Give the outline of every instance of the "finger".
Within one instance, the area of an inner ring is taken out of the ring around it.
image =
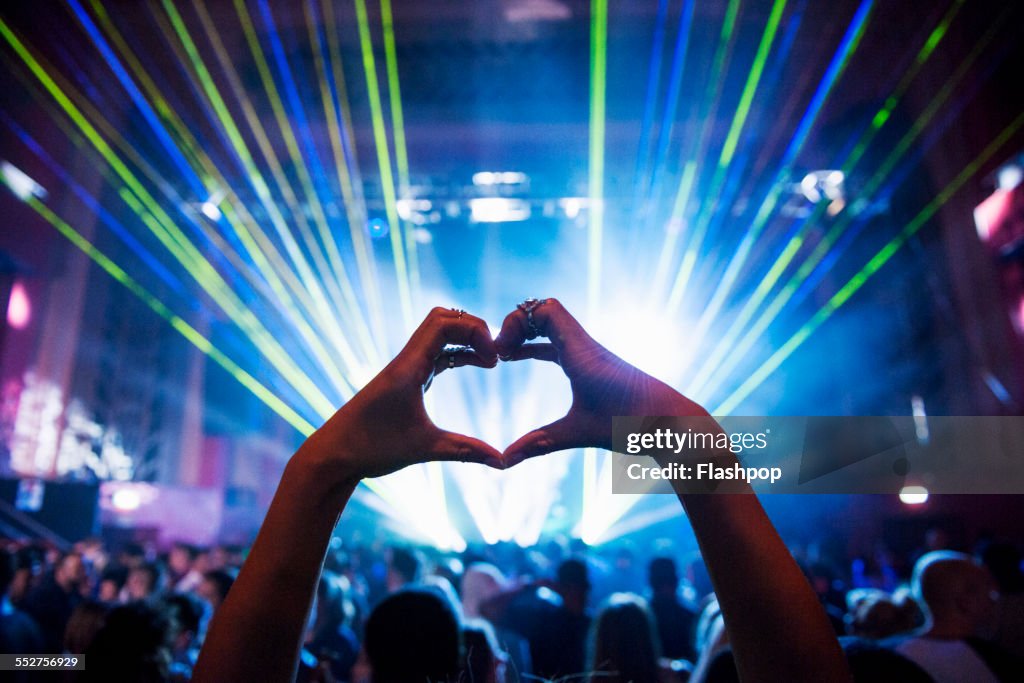
[[[503,359],[511,361],[534,359],[532,360],[541,360],[559,363],[559,357],[557,348],[552,343],[534,343],[530,344],[524,344],[513,350],[511,354]]]
[[[429,460],[438,461],[473,462],[501,469],[505,466],[501,453],[487,443],[475,438],[454,432],[438,430],[438,434],[431,448],[427,454]]]
[[[557,299],[550,298],[533,308],[533,319],[536,332],[548,338],[560,352],[577,342],[589,339],[589,335],[579,323]],[[498,351],[502,357],[510,356],[514,350],[534,335],[535,331],[529,324],[529,315],[518,307],[504,319],[500,333],[495,341]]]
[[[526,341],[529,331],[526,314],[517,308],[506,316],[503,321],[502,326],[495,340],[498,354],[503,360],[511,357],[512,353]]]
[[[482,357],[475,350],[462,348],[462,349],[445,350],[435,359],[434,366],[434,377],[446,370],[467,366],[472,366],[484,368],[489,368],[494,367],[494,363]]]
[[[443,349],[446,344],[469,345],[491,367],[497,363],[497,352],[489,329],[484,321],[480,318],[468,313],[461,313],[450,309],[434,308],[415,333],[410,343],[418,347],[420,353],[433,361]]]
[[[582,441],[581,433],[571,415],[567,415],[547,425],[534,430],[521,437],[505,449],[502,458],[506,468],[512,467],[525,459],[561,450],[586,446]]]

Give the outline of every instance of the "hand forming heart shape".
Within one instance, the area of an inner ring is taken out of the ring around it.
[[[613,416],[646,415],[707,416],[706,411],[664,383],[626,363],[599,344],[556,299],[548,299],[532,309],[532,326],[526,311],[518,308],[505,318],[499,335],[492,341],[487,325],[479,318],[454,309],[434,308],[413,334],[403,349],[384,369],[309,439],[315,444],[330,446],[311,450],[340,453],[335,462],[349,477],[359,478],[380,476],[417,462],[448,460],[483,463],[503,470],[527,458],[565,449],[590,446],[611,449]],[[573,399],[568,414],[554,422],[523,435],[501,453],[484,441],[438,428],[428,416],[421,398],[435,376],[449,368],[469,365],[493,369],[500,356],[505,361],[535,359],[558,363],[570,381]],[[549,342],[526,343],[536,329]],[[467,349],[448,353],[446,345],[465,345]]]

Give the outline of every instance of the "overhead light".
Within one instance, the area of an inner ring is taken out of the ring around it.
[[[126,512],[137,510],[142,505],[142,497],[139,492],[131,488],[120,488],[113,493],[111,497],[111,503],[115,510]]]
[[[203,214],[212,221],[217,222],[222,218],[222,213],[217,204],[211,201],[206,201],[200,207]]]
[[[200,204],[199,209],[206,217],[212,221],[216,222],[220,221],[223,215],[218,205],[225,199],[226,193],[220,189],[215,189],[205,201]]]
[[[817,188],[817,177],[812,173],[808,173],[802,180],[800,184],[800,189],[806,198],[813,203],[816,203],[821,200],[821,195]]]
[[[396,203],[396,210],[398,215],[402,220],[414,222],[419,224],[427,222],[427,218],[423,215],[432,209],[432,203],[426,199],[419,199],[405,198],[399,199]]]
[[[826,198],[831,201],[840,200],[846,201],[843,185],[845,181],[845,173],[840,170],[827,169],[812,171],[804,176],[799,185],[800,191],[809,202],[816,203]]]
[[[7,321],[9,326],[14,329],[24,329],[28,324],[31,318],[31,306],[30,301],[24,286],[21,282],[15,282],[10,293],[7,310]]]
[[[474,185],[481,186],[510,185],[518,185],[525,184],[529,179],[526,173],[505,171],[507,172],[478,172],[473,174],[472,178]]]
[[[492,223],[513,222],[529,220],[531,211],[530,204],[526,201],[518,199],[492,198],[478,198],[470,200],[471,221],[479,223]]]
[[[1011,163],[1004,166],[997,171],[997,183],[999,189],[1008,191],[1016,188],[1024,179],[1024,169],[1019,165],[1015,163]]]
[[[920,505],[926,503],[929,497],[929,492],[925,487],[921,486],[912,485],[910,486],[904,486],[899,493],[899,498],[901,502],[907,505]]]
[[[27,201],[33,197],[40,199],[45,199],[47,195],[47,191],[38,183],[25,173],[15,166],[6,161],[0,162],[0,175],[2,175],[4,182],[15,195],[23,201]]]
[[[580,213],[583,203],[582,199],[574,197],[562,199],[561,204],[567,218],[572,219],[576,218]]]

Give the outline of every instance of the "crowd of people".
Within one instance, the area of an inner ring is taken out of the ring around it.
[[[628,543],[598,548],[560,537],[528,550],[511,544],[472,546],[460,554],[404,544],[349,546],[338,538],[328,553],[304,636],[299,680],[369,683],[385,663],[436,661],[437,680],[497,683],[589,677],[625,681],[671,683],[736,680],[726,628],[700,555],[636,547]],[[130,543],[111,551],[100,539],[89,539],[64,552],[46,543],[8,540],[0,555],[0,587],[3,591],[0,634],[1,652],[32,654],[85,654],[89,667],[69,680],[113,680],[119,671],[131,671],[143,681],[189,681],[209,622],[226,596],[248,550],[242,547],[201,548],[181,542],[164,549]],[[1024,663],[1024,576],[1019,549],[1008,543],[984,542],[969,554],[947,549],[931,550],[893,565],[878,564],[875,558],[824,558],[796,548],[800,564],[826,610],[859,680],[1016,680]],[[398,670],[391,680],[411,680],[409,671]],[[914,567],[911,575],[901,576],[899,566]]]
[[[507,316],[495,340],[483,320],[454,309],[434,309],[398,356],[301,446],[286,468],[258,536],[245,552],[174,545],[162,558],[129,546],[112,555],[94,541],[65,554],[25,547],[4,556],[3,638],[6,651],[85,654],[86,669],[76,674],[81,681],[352,681],[360,683],[511,683],[528,680],[576,680],[645,683],[744,681],[1017,681],[1024,642],[1021,559],[1013,545],[991,544],[974,556],[935,546],[916,559],[911,574],[858,560],[831,565],[809,554],[798,558],[786,547],[752,491],[745,485],[713,493],[672,482],[700,551],[692,558],[618,552],[611,556],[553,542],[531,552],[508,545],[473,548],[458,557],[399,546],[382,549],[337,545],[334,530],[358,482],[419,462],[447,459],[507,470],[527,458],[575,447],[611,448],[611,417],[618,415],[683,416],[720,428],[702,407],[606,351],[556,300],[528,300]],[[573,389],[573,406],[564,418],[524,435],[502,452],[476,439],[438,429],[425,413],[422,394],[438,373],[466,365],[493,367],[500,361],[548,360],[561,366]],[[540,335],[551,342],[525,343]],[[713,457],[736,460],[726,451]]]

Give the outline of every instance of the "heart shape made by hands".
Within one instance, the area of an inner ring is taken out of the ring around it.
[[[707,416],[706,411],[667,385],[623,361],[598,343],[556,299],[536,301],[530,309],[522,305],[507,315],[493,344],[501,361],[541,360],[558,364],[570,382],[571,405],[563,417],[521,435],[502,451],[502,467],[511,467],[527,458],[562,450],[584,447],[611,448],[612,417],[627,415],[676,415]],[[454,356],[448,367],[463,365],[494,366],[473,362],[463,362]],[[546,337],[548,341],[533,342],[538,336]]]

